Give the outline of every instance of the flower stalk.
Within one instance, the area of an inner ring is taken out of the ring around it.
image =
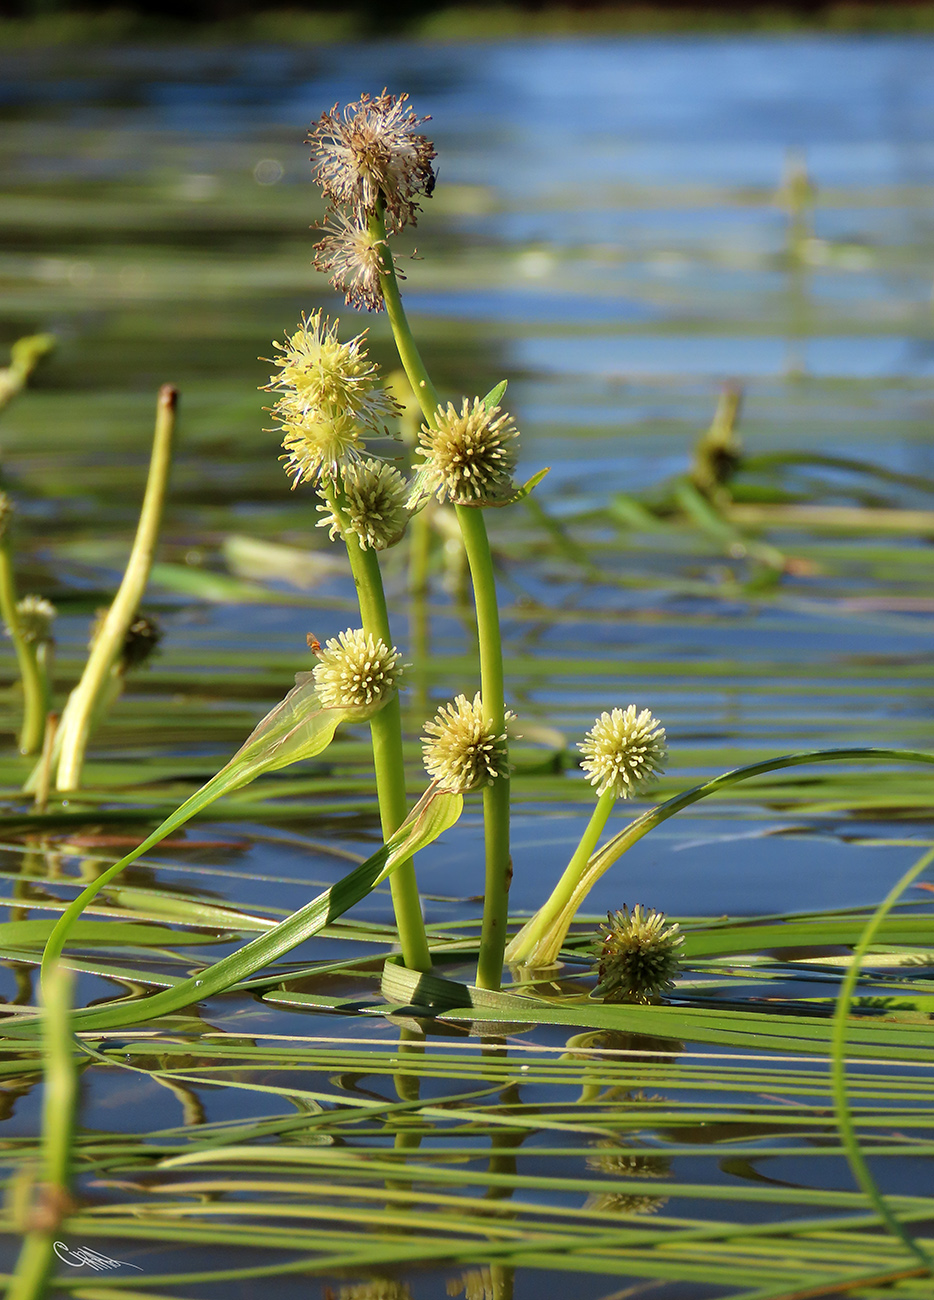
[[[80,786],[86,751],[99,701],[108,689],[113,667],[117,662],[146,587],[158,537],[171,464],[178,394],[173,386],[164,384],[159,393],[151,462],[135,540],[120,587],[95,640],[82,676],[66,704],[60,725],[56,787],[61,792],[77,790]]]
[[[7,496],[3,493],[0,497],[0,613],[15,651],[23,692],[23,718],[19,736],[19,750],[24,755],[34,754],[41,750],[49,705],[48,679],[39,662],[36,644],[30,642],[17,600],[13,559],[9,533],[9,524],[12,507]]]

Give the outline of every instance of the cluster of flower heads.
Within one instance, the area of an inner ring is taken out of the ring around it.
[[[391,256],[382,239],[373,230],[372,217],[383,213],[388,233],[396,233],[407,225],[416,225],[420,196],[430,196],[434,187],[434,145],[416,129],[427,119],[415,115],[405,94],[396,97],[385,91],[374,97],[365,94],[339,111],[338,106],[323,114],[309,131],[314,177],[332,206],[323,225],[324,237],[316,246],[315,267],[330,275],[333,286],[345,293],[347,303],[365,310],[381,310],[383,303],[380,282],[380,261]]]
[[[631,911],[626,907],[619,911],[608,912],[608,922],[600,927],[603,932],[602,942],[598,940],[598,984],[595,992],[607,1001],[648,1002],[674,987],[673,978],[679,967],[678,948],[683,944],[683,936],[677,923],[668,924],[664,914],[637,904]]]
[[[654,782],[662,771],[667,754],[666,731],[647,708],[638,713],[635,705],[630,705],[624,710],[617,708],[602,713],[578,747],[584,756],[582,767],[601,796],[610,789],[616,798],[629,798],[643,791]]]
[[[434,719],[425,723],[426,735],[422,738],[424,763],[427,771],[443,790],[453,793],[462,793],[491,784],[497,779],[509,775],[506,733],[498,734],[483,709],[479,692],[471,701],[461,694],[452,702],[441,706]],[[507,710],[506,719],[513,720],[515,715]]]

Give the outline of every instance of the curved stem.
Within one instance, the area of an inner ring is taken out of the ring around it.
[[[709,781],[682,792],[638,817],[608,842],[591,857],[570,899],[550,925],[534,950],[525,954],[524,962],[536,965],[548,965],[556,960],[570,925],[591,888],[620,856],[658,825],[690,805],[733,784],[788,767],[847,760],[878,762],[891,761],[934,765],[934,755],[920,751],[859,747],[804,752],[784,756],[731,770]],[[549,908],[550,899],[543,907]]]
[[[45,680],[39,665],[35,648],[24,639],[16,607],[17,598],[8,520],[0,540],[0,613],[14,647],[23,690],[24,711],[19,740],[19,751],[25,755],[36,753],[41,747],[45,729],[48,700]]]
[[[96,704],[108,685],[111,671],[119,656],[129,627],[137,611],[146,586],[158,536],[170,468],[178,392],[172,385],[164,385],[159,391],[152,456],[137,532],[122,582],[95,641],[81,678],[71,695],[63,712],[59,734],[59,761],[56,784],[59,791],[73,791],[79,787]]]
[[[578,845],[567,867],[546,903],[522,928],[506,949],[506,961],[517,964],[525,964],[551,926],[565,910],[572,899],[616,801],[615,792],[611,787],[600,796]]]
[[[370,721],[370,726],[383,840],[388,840],[406,818],[407,813],[400,699],[396,694]],[[377,552],[359,545],[355,536],[343,523],[344,517],[339,500],[329,485],[323,489],[329,507],[341,526],[358,598],[364,631],[391,647],[393,643]],[[409,859],[397,867],[390,882],[394,911],[404,963],[410,969],[426,972],[432,970],[413,861]]]
[[[836,1005],[831,1040],[831,1085],[837,1121],[845,1151],[855,1179],[889,1229],[925,1266],[930,1273],[934,1269],[934,1260],[893,1214],[872,1175],[859,1144],[846,1091],[846,1036],[852,995],[860,970],[861,962],[881,925],[903,893],[934,860],[934,850],[930,850],[901,877],[869,920],[853,952],[852,959],[841,984]]]

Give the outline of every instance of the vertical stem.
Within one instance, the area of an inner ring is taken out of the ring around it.
[[[95,706],[105,688],[145,589],[158,536],[170,468],[177,402],[177,389],[165,384],[159,391],[153,447],[147,484],[135,540],[119,590],[104,620],[80,680],[68,700],[61,722],[57,788],[61,791],[75,790],[79,787]]]
[[[31,1222],[27,1224],[18,1260],[7,1291],[7,1300],[40,1300],[45,1295],[55,1259],[54,1244],[70,1208],[70,1181],[74,1124],[78,1085],[70,1023],[70,982],[67,972],[57,965],[44,986],[43,1039],[44,1079],[41,1140],[43,1175],[40,1200],[31,1210]]]
[[[372,236],[380,242],[380,283],[387,312],[400,358],[410,383],[427,421],[433,422],[439,403],[439,397],[421,357],[408,323],[400,295],[381,208],[369,218],[369,229]]]
[[[9,531],[9,516],[0,522],[0,613],[14,647],[21,679],[24,701],[24,713],[19,739],[19,749],[22,754],[32,754],[40,750],[44,733],[47,707],[47,696],[43,678],[34,649],[24,638],[16,607],[17,598]]]
[[[396,694],[370,721],[381,823],[384,840],[388,840],[403,822],[407,814],[400,708],[399,699]],[[432,969],[413,863],[410,859],[397,867],[390,878],[391,893],[404,963],[410,969],[426,972]],[[364,632],[380,639],[390,648],[393,643],[378,558],[375,550],[360,547],[353,533],[345,533],[347,550],[359,602]],[[337,504],[329,494],[328,503],[336,514]]]
[[[543,936],[551,929],[572,898],[605,826],[616,799],[615,793],[611,787],[600,796],[573,856],[547,901],[514,938],[507,951],[507,960],[519,964],[534,964],[536,960],[536,949]]]
[[[501,984],[508,915],[508,898],[512,872],[510,849],[510,780],[504,775],[483,790],[485,838],[485,897],[478,964],[477,983],[480,988],[498,989]],[[468,559],[473,584],[480,652],[481,689],[484,716],[490,720],[495,734],[504,734],[505,727],[504,679],[499,615],[492,558],[482,510],[473,507],[457,506],[456,510]]]

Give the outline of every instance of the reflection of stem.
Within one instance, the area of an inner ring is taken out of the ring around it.
[[[165,384],[159,392],[152,458],[136,536],[119,591],[105,617],[91,651],[81,679],[69,698],[62,717],[57,787],[61,791],[76,790],[79,786],[96,703],[108,686],[112,670],[120,655],[129,627],[137,611],[147,583],[157,540],[170,469],[177,402],[177,389]]]
[[[611,786],[599,798],[589,822],[569,863],[546,903],[522,928],[509,945],[506,954],[507,961],[518,964],[525,964],[536,950],[540,941],[551,926],[564,911],[573,897],[605,826],[616,799],[615,791]]]
[[[411,1120],[406,1114],[395,1118],[392,1122],[396,1127],[393,1144],[394,1151],[403,1152],[416,1150],[420,1147],[421,1135],[417,1132],[410,1131],[406,1126]],[[410,1074],[399,1072],[393,1076],[397,1096],[403,1101],[418,1101],[420,1097],[420,1078],[418,1074]],[[399,1055],[414,1054],[420,1056],[424,1054],[424,1035],[418,1031],[400,1027]],[[406,1189],[410,1185],[401,1181],[388,1180],[386,1184],[388,1190]]]
[[[370,726],[382,830],[385,841],[399,828],[407,814],[400,703],[396,693],[370,721]],[[393,643],[378,557],[374,549],[361,547],[350,530],[341,525],[357,593],[364,631],[391,648]],[[427,972],[431,965],[414,867],[411,859],[396,868],[390,880],[391,894],[404,963],[410,969]],[[340,526],[344,516],[334,492],[327,491],[328,505]]]

